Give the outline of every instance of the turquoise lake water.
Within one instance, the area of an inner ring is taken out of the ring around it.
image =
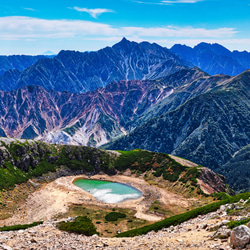
[[[80,179],[78,179],[74,181],[75,185],[83,189],[88,192],[92,195],[98,200],[102,201],[106,203],[118,203],[128,199],[135,199],[139,198],[142,194],[140,191],[130,186],[121,183],[117,183],[113,182],[96,180]]]

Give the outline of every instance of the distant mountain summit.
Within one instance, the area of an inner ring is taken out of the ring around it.
[[[73,51],[61,51],[58,55],[53,58],[45,58],[38,61],[34,64],[21,72],[15,72],[7,71],[0,80],[0,90],[14,90],[26,85],[39,85],[47,90],[66,91],[74,93],[81,93],[94,90],[105,86],[113,81],[139,79],[155,79],[169,75],[181,69],[188,68],[189,65],[178,57],[172,54],[169,50],[158,45],[145,42],[141,43],[131,42],[124,38],[112,47],[107,47],[96,52],[84,52],[84,53]]]
[[[50,56],[55,56],[56,54],[51,51],[47,51],[45,52],[41,55]]]
[[[231,52],[220,44],[209,44],[203,42],[192,48],[185,45],[176,44],[169,50],[174,54],[200,68],[211,75],[220,74],[225,74],[233,76],[237,75],[246,70],[250,68],[250,53],[245,51],[243,52],[235,51]]]

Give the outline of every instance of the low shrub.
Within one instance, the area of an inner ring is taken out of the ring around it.
[[[232,229],[236,227],[241,225],[246,224],[250,221],[250,218],[246,218],[248,219],[244,219],[239,221],[231,221],[226,224],[230,229]]]
[[[125,218],[126,216],[125,214],[118,212],[111,212],[109,213],[105,216],[105,219],[108,221],[116,221],[120,218]]]
[[[87,236],[90,236],[95,234],[99,234],[96,230],[95,226],[89,218],[85,216],[80,216],[76,218],[71,222],[67,222],[63,221],[58,223],[57,226],[60,230],[62,230],[73,233],[83,234]]]
[[[219,193],[215,193],[211,194],[211,196],[219,200],[223,200],[229,198],[230,197],[227,193],[223,192]]]
[[[24,230],[28,228],[36,226],[43,223],[42,221],[38,221],[40,222],[36,222],[29,224],[18,225],[8,226],[0,227],[0,231],[11,231],[20,230]]]

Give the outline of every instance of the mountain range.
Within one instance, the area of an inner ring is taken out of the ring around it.
[[[250,142],[250,106],[249,102],[250,88],[250,70],[247,70],[249,52],[231,52],[220,45],[199,44],[194,49],[181,45],[176,45],[169,50],[158,45],[145,42],[140,43],[130,42],[124,38],[121,42],[96,52],[88,52],[62,51],[56,56],[52,58],[42,58],[22,71],[12,68],[6,71],[0,78],[0,136],[42,140],[51,143],[85,145],[112,149],[127,150],[139,148],[181,156],[223,174],[231,181],[235,190],[250,190],[249,163],[247,158],[241,157],[242,164],[236,165],[240,155],[246,155],[243,150]],[[212,76],[198,66],[206,67],[218,73]],[[237,173],[244,173],[244,183],[242,177],[232,178]],[[232,76],[241,70],[245,70],[236,76]]]
[[[43,55],[39,56],[0,56],[0,89],[5,91],[14,90],[26,85],[37,85],[41,86],[47,90],[66,91],[73,93],[81,93],[94,90],[105,86],[113,81],[128,80],[135,80],[156,79],[167,76],[181,69],[190,68],[196,66],[211,75],[222,74],[233,76],[237,75],[250,68],[250,53],[245,51],[241,52],[237,51],[232,52],[218,44],[201,43],[193,48],[184,45],[176,44],[170,50],[154,43],[143,42],[139,43],[129,41],[124,37],[120,42],[110,47],[105,48],[95,52],[62,51],[57,55],[53,56],[47,56]]]
[[[39,60],[34,64],[22,71],[12,70],[6,72],[0,79],[0,90],[15,90],[26,85],[39,85],[47,90],[66,91],[73,93],[81,93],[94,90],[105,86],[113,81],[137,79],[155,79],[169,75],[181,69],[188,67],[188,63],[185,62],[178,57],[169,52],[169,50],[156,44],[151,44],[147,42],[137,43],[129,41],[123,37],[122,41],[111,47],[107,47],[96,52],[90,52],[62,51],[56,56],[52,58],[46,58]]]
[[[246,51],[241,52],[237,51],[232,52],[219,44],[209,44],[203,42],[192,48],[185,45],[175,44],[170,50],[173,54],[177,55],[182,59],[187,61],[196,66],[200,68],[204,71],[211,75],[219,74],[223,73],[228,75],[233,76],[237,75],[250,68],[250,53]]]

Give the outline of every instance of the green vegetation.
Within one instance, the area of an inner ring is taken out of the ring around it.
[[[0,227],[0,231],[11,231],[20,230],[24,230],[28,228],[36,226],[40,224],[44,224],[43,223],[42,221],[38,221],[40,222],[35,222],[31,224],[27,224],[19,225],[8,226]]]
[[[196,185],[197,181],[196,179],[200,173],[197,167],[188,167],[184,166],[177,162],[172,159],[169,155],[161,153],[156,153],[144,150],[137,149],[130,151],[117,151],[121,154],[115,163],[115,168],[121,171],[125,170],[129,167],[132,171],[136,171],[138,173],[143,173],[152,169],[154,170],[154,176],[157,177],[163,176],[163,179],[173,182],[177,181],[180,177],[183,172],[188,171],[184,175],[180,180],[185,183],[190,180]]]
[[[135,229],[116,235],[116,237],[131,237],[140,235],[145,234],[153,230],[154,231],[156,232],[162,229],[162,228],[166,228],[171,226],[175,226],[183,222],[196,217],[199,215],[207,214],[207,213],[215,211],[222,205],[229,203],[235,203],[239,201],[240,199],[244,199],[245,200],[250,197],[250,193],[243,193],[245,194],[240,194],[221,201],[217,202],[189,211],[188,212],[177,215],[171,217],[155,223],[141,228]]]
[[[11,188],[15,186],[15,184],[19,184],[28,180],[28,175],[19,169],[14,167],[10,162],[5,162],[0,168],[0,190],[2,190],[5,188]]]
[[[119,151],[119,157],[103,150],[89,147],[85,147],[62,145],[52,145],[41,142],[24,140],[20,141],[18,140],[12,141],[9,145],[0,140],[0,144],[6,149],[0,149],[4,157],[2,165],[0,168],[0,175],[1,181],[0,186],[0,190],[13,188],[15,184],[19,184],[27,181],[28,179],[41,176],[50,172],[56,172],[58,168],[64,167],[69,171],[75,172],[79,170],[84,173],[103,171],[108,174],[115,174],[116,170],[123,171],[129,169],[138,176],[148,171],[153,171],[153,175],[156,177],[162,176],[166,180],[173,182],[179,180],[185,183],[190,181],[192,185],[196,186],[199,171],[196,167],[192,168],[184,166],[173,160],[168,154],[156,153],[138,149],[130,151]]]
[[[126,215],[122,213],[118,212],[111,212],[109,213],[105,216],[105,219],[108,221],[116,221],[120,218],[126,218]]]
[[[236,227],[241,225],[246,224],[250,221],[250,218],[248,218],[238,221],[231,221],[226,224],[230,229],[232,229]]]
[[[39,163],[34,170],[30,170],[30,175],[35,176],[33,177],[37,177],[43,175],[45,173],[51,172],[55,172],[56,171],[56,167],[55,165],[50,163],[45,160],[43,160],[40,162]]]
[[[80,170],[86,173],[95,171],[97,168],[99,172],[101,170],[110,173],[115,173],[113,163],[112,165],[113,160],[107,152],[93,148],[61,145],[52,145],[36,141],[21,140],[23,141],[16,140],[8,144],[0,140],[0,146],[3,146],[0,150],[1,159],[0,174],[0,190],[7,189],[11,189],[16,185],[27,181],[28,179],[41,176],[50,172],[56,172],[58,168],[64,167],[68,169],[68,171],[76,171]]]
[[[123,218],[119,218],[115,221],[107,221],[105,218],[106,215],[114,211],[108,207],[99,208],[101,207],[93,205],[86,207],[79,205],[73,205],[69,207],[69,211],[64,214],[61,214],[54,218],[60,219],[68,217],[83,216],[87,216],[93,223],[96,227],[97,231],[104,237],[109,236],[107,237],[113,236],[117,234],[117,230],[121,230],[122,227],[125,231],[133,228],[137,228],[149,224],[147,221],[140,219],[134,217],[136,212],[134,210],[122,208],[115,208],[116,212],[127,215]]]
[[[218,200],[224,200],[230,197],[229,195],[224,192],[220,192],[222,193],[215,193],[211,194],[211,196]]]
[[[181,179],[182,182],[185,183],[190,180],[192,185],[196,186],[197,184],[197,179],[200,173],[199,169],[197,168],[199,167],[191,167],[193,168],[189,168],[187,172],[185,173]]]
[[[62,230],[73,233],[83,234],[87,236],[92,236],[90,235],[98,234],[94,225],[90,219],[88,217],[84,216],[80,216],[76,218],[71,222],[64,222],[66,221],[60,222],[57,225],[57,227],[61,230]]]

